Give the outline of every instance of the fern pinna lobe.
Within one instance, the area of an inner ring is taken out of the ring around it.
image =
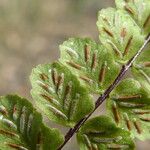
[[[64,65],[59,62],[54,62],[56,63],[50,64],[40,65],[34,69],[31,76],[31,80],[33,89],[32,89],[31,93],[34,99],[36,99],[36,103],[39,108],[42,109],[49,119],[55,122],[59,123],[63,125],[72,127],[81,119],[86,115],[93,110],[94,106],[94,104],[91,97],[85,88],[82,87],[79,82],[73,74],[71,74],[70,70],[64,66]],[[41,79],[41,74],[47,77],[44,81],[42,77]]]
[[[0,149],[7,150],[15,149],[18,150],[18,149],[23,150],[35,150],[39,149],[52,150],[57,149],[58,146],[63,142],[63,138],[61,134],[60,134],[58,130],[49,128],[45,126],[42,122],[42,118],[40,114],[36,111],[30,103],[25,99],[15,95],[6,95],[8,96],[0,97],[0,144]]]
[[[140,80],[138,81],[134,79],[129,78],[124,80],[119,84],[119,85],[112,93],[110,96],[110,100],[107,101],[108,109],[109,114],[111,114],[118,126],[125,128],[127,130],[129,130],[133,137],[136,137],[142,140],[150,138],[149,133],[149,126],[150,118],[149,113],[150,115],[149,103],[150,105],[149,92],[140,84]],[[115,104],[115,113],[114,110],[114,102]],[[118,116],[118,119],[116,119],[116,116]],[[117,110],[117,115],[116,113]]]
[[[101,149],[105,150],[110,149],[120,149],[133,150],[134,148],[134,143],[131,138],[129,132],[117,127],[116,126],[113,121],[109,117],[105,116],[99,116],[101,117],[96,117],[89,120],[83,125],[77,135],[77,139],[80,146],[80,149],[86,149],[84,150],[93,149]]]
[[[87,38],[83,39],[79,38],[70,38],[69,40],[64,42],[60,47],[61,55],[60,61],[67,67],[71,70],[71,72],[75,74],[78,79],[79,79],[81,84],[90,90],[91,93],[102,93],[110,84],[116,77],[116,76],[119,72],[120,68],[120,66],[114,61],[113,56],[106,48],[99,44]],[[69,49],[69,52],[75,53],[76,55],[71,56],[68,52]]]

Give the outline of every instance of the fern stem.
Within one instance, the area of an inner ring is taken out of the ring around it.
[[[58,149],[59,150],[61,150],[72,137],[81,127],[90,117],[95,111],[109,96],[109,95],[122,79],[124,75],[125,75],[128,70],[132,65],[137,58],[139,56],[146,46],[150,41],[150,34],[146,39],[144,43],[135,55],[136,56],[134,56],[128,61],[126,65],[123,65],[121,70],[120,71],[120,72],[117,77],[111,85],[106,90],[97,100],[95,104],[95,109],[87,116],[79,121],[74,127],[75,128],[71,128],[67,133],[65,137],[65,141],[64,142]]]

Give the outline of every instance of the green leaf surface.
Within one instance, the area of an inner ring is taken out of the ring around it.
[[[19,97],[15,95],[7,95],[9,96],[0,97],[0,149],[5,150],[15,150],[13,149],[20,150],[55,150],[62,144],[63,140],[63,138],[59,131],[55,129],[48,128],[42,123],[42,119],[41,115],[37,112],[36,112],[31,103],[29,103],[26,99]]]
[[[140,82],[130,78],[123,80],[113,92],[110,97],[110,98],[107,102],[107,106],[108,112],[113,118],[118,126],[130,131],[131,132],[133,137],[136,137],[142,140],[146,139],[150,139],[150,96],[148,91],[143,88],[143,86],[141,86]]]
[[[141,53],[141,54],[134,63],[134,66],[133,64],[131,71],[132,69],[132,73],[135,79],[139,80],[140,84],[150,92],[150,47],[146,48],[148,49],[144,49],[146,50]]]
[[[101,45],[100,45],[89,39],[85,38],[86,39],[76,38],[70,38],[69,40],[64,42],[60,47],[61,55],[60,61],[69,68],[72,72],[74,74],[77,76],[81,83],[93,93],[102,93],[112,82],[116,77],[119,72],[120,66],[114,61],[113,56],[110,51],[106,49]]]
[[[141,28],[143,33],[147,36],[150,32],[150,1],[148,0],[116,0],[116,2],[117,8],[121,9],[127,12],[135,21],[137,25]]]
[[[74,126],[78,121],[84,117],[94,109],[94,103],[91,96],[89,94],[86,89],[81,86],[80,83],[74,75],[70,72],[68,68],[59,63],[54,63],[52,64],[48,64],[40,65],[33,69],[31,77],[32,88],[32,95],[35,100],[36,105],[46,114],[49,119],[56,122],[66,126]]]
[[[135,54],[143,44],[145,36],[141,34],[141,28],[138,28],[140,27],[136,25],[135,21],[131,18],[129,14],[124,11],[119,9],[117,10],[114,8],[106,8],[108,9],[103,9],[99,12],[98,17],[97,25],[100,33],[100,37],[99,35],[100,40],[105,47],[113,53],[115,57],[117,62],[124,63],[126,63],[129,59],[135,55]]]
[[[131,138],[129,132],[117,127],[116,126],[114,122],[109,117],[105,116],[99,116],[101,117],[96,117],[87,121],[83,127],[82,127],[77,135],[78,142],[80,147],[80,150],[108,150],[112,149],[129,150],[133,150],[134,148],[134,143]]]

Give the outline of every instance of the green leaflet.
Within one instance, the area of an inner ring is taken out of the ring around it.
[[[113,8],[107,8],[109,9],[104,9],[99,12],[97,24],[100,34],[99,39],[100,37],[100,40],[106,48],[114,53],[114,55],[116,59],[117,62],[124,63],[129,60],[132,56],[134,56],[144,42],[144,35],[141,34],[141,30],[136,24],[133,19],[129,16],[129,14],[122,10],[117,10]]]
[[[122,81],[119,85],[113,92],[110,97],[110,98],[107,102],[107,108],[109,113],[113,118],[118,126],[128,130],[131,132],[133,137],[136,137],[142,140],[146,139],[150,139],[150,97],[149,92],[144,89],[139,82],[133,79],[129,78]]]
[[[142,28],[142,32],[147,36],[150,32],[150,27],[149,29],[150,25],[150,1],[148,0],[135,0],[137,1],[131,0],[116,0],[116,2],[117,8],[125,10],[135,21],[140,28]]]
[[[59,145],[63,142],[63,138],[59,131],[55,129],[47,128],[42,122],[42,118],[40,114],[36,112],[32,105],[26,99],[18,97],[19,96],[13,95],[9,95],[4,97],[0,97],[0,149],[5,150],[15,150],[13,149],[20,150],[56,150]]]
[[[140,84],[150,92],[150,47],[147,48],[149,49],[145,49],[134,63],[134,65],[132,67],[132,73],[135,79],[139,80]]]
[[[94,107],[94,102],[93,102],[91,97],[85,88],[82,87],[77,79],[66,67],[61,64],[56,62],[57,63],[50,64],[40,65],[35,68],[32,73],[31,78],[32,88],[33,86],[32,92],[31,92],[37,106],[46,114],[49,119],[58,123],[63,124],[63,125],[72,127],[73,126],[81,119],[86,115],[92,111]]]
[[[129,132],[117,127],[116,126],[112,120],[109,117],[105,116],[101,116],[99,117],[98,117],[91,119],[85,123],[86,124],[82,127],[77,135],[78,142],[80,147],[80,150],[103,150],[114,149],[129,150],[133,150],[134,148],[134,143],[131,138]]]
[[[32,89],[31,93],[38,108],[42,110],[50,120],[66,126],[72,127],[75,125],[94,109],[94,103],[90,94],[101,94],[110,86],[118,74],[122,64],[124,64],[131,59],[143,44],[146,37],[150,32],[150,0],[116,0],[117,9],[113,8],[104,9],[99,12],[97,25],[100,32],[100,40],[102,44],[100,45],[89,39],[71,38],[60,46],[61,54],[60,62],[56,62],[52,64],[48,64],[40,65],[33,69],[31,77]],[[115,90],[111,93],[107,103],[108,112],[112,117],[115,122],[105,116],[97,117],[88,121],[82,126],[77,135],[77,137],[81,150],[96,150],[119,149],[134,150],[134,144],[131,138],[136,137],[142,140],[146,139],[150,139],[150,81],[150,59],[149,57],[150,51],[148,50],[142,53],[144,54],[132,65],[132,72],[135,79],[124,79]],[[63,137],[58,130],[46,127],[42,122],[42,117],[27,100],[13,95],[9,95],[4,97],[0,97],[0,149],[7,150],[13,149],[28,150],[55,150],[61,145],[64,140]]]
[[[116,77],[119,72],[120,66],[114,61],[113,56],[110,51],[106,49],[101,45],[100,45],[89,39],[85,38],[86,39],[76,38],[70,38],[69,40],[64,42],[60,47],[61,55],[60,61],[68,67],[72,72],[74,74],[77,76],[81,83],[93,93],[102,93],[112,82]]]

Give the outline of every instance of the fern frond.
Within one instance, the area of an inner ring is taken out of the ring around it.
[[[63,140],[63,136],[61,135],[57,129],[52,129],[47,127],[42,123],[42,119],[41,115],[37,112],[35,110],[31,104],[25,99],[17,96],[15,95],[9,95],[4,97],[0,97],[0,149],[5,150],[15,150],[13,149],[20,150],[35,150],[39,149],[46,150],[52,150],[57,149],[60,144],[62,144]]]
[[[114,89],[119,82],[148,42],[150,38],[146,39],[150,32],[149,26],[150,4],[149,0],[137,0],[137,2],[129,0],[116,0],[117,8],[110,8],[101,10],[99,13],[97,24],[100,34],[99,38],[102,44],[98,44],[91,39],[72,38],[66,41],[60,46],[61,56],[58,62],[51,64],[40,65],[34,69],[31,76],[32,90],[32,95],[35,100],[36,104],[46,115],[49,119],[63,125],[72,127],[65,138],[65,142],[61,145],[59,149],[63,147],[72,136],[85,123],[85,124],[78,134],[78,139],[82,150],[102,148],[100,149],[111,149],[115,148],[126,149],[134,149],[133,143],[129,133],[131,132],[132,137],[137,137],[140,139],[145,139],[149,138],[149,108],[149,83],[147,85],[147,80],[149,81],[149,69],[140,67],[140,63],[143,63],[149,67],[149,59],[144,56],[144,61],[139,58],[132,67],[133,76],[137,76],[138,82],[134,78],[123,80],[115,90]],[[110,97],[107,103],[109,112],[112,116],[114,120],[119,127],[116,127],[112,121],[106,117],[99,117],[86,123],[87,120],[98,107],[110,94]],[[93,129],[99,132],[103,126],[105,132],[108,128],[109,133],[95,135],[92,131],[90,135],[85,130],[89,130]],[[94,107],[94,102],[89,94],[102,94],[96,102]],[[118,141],[114,141],[118,136],[123,138]],[[126,131],[121,128],[123,128],[130,131]],[[148,55],[147,51],[144,55]],[[101,124],[96,123],[101,121]],[[112,127],[112,131],[109,127],[108,126]],[[140,72],[143,75],[139,75]]]

